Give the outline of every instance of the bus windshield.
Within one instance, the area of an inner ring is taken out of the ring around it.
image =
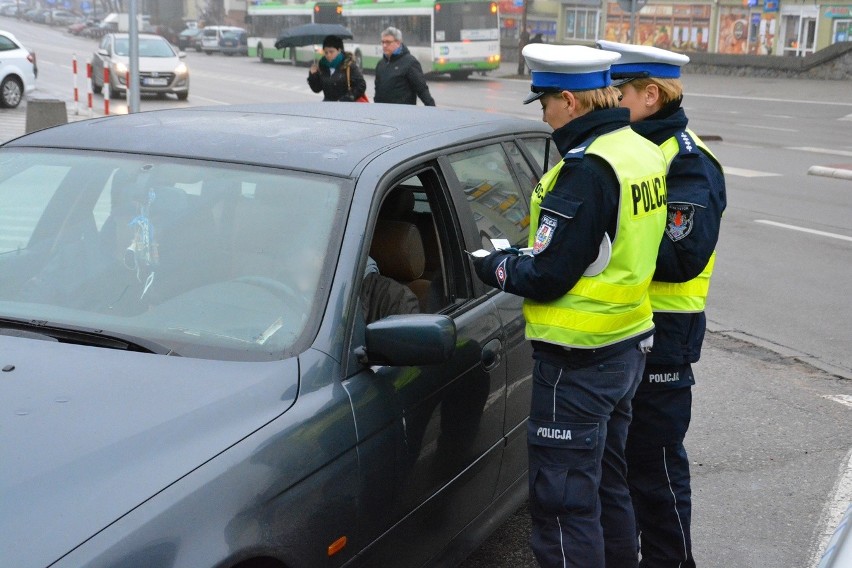
[[[435,12],[435,40],[448,42],[494,40],[499,39],[498,16],[491,3],[485,2],[467,2],[463,3],[436,3]]]

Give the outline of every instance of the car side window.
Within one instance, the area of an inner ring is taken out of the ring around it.
[[[0,35],[0,51],[7,51],[17,49],[17,45],[8,38],[4,36]]]
[[[456,224],[440,177],[434,168],[428,167],[397,182],[383,198],[374,227],[364,287],[361,297],[367,323],[388,315],[403,313],[436,313],[446,311],[453,305],[470,297],[470,287],[466,280],[459,236],[454,228]],[[371,263],[375,263],[375,270],[381,277],[393,279],[395,283],[375,282],[376,278],[369,275]],[[379,297],[377,291],[395,296],[390,300]],[[397,284],[402,284],[406,290],[399,290]],[[368,287],[366,279],[368,275],[371,280]]]
[[[526,247],[529,228],[529,213],[524,193],[515,177],[507,155],[500,143],[477,148],[463,151],[449,156],[450,164],[462,187],[472,211],[479,233],[482,247],[488,250],[493,248],[489,239],[501,238],[509,240],[512,245]]]
[[[536,164],[545,172],[558,163],[562,158],[555,144],[548,138],[541,137],[539,138],[526,138],[521,141],[533,157]],[[545,161],[545,156],[548,159]]]
[[[515,167],[522,189],[526,190],[526,194],[530,194],[532,190],[538,183],[539,177],[533,170],[519,147],[516,143],[506,143],[505,146],[507,153]]]

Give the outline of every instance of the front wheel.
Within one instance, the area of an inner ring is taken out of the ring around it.
[[[188,99],[189,91],[185,91],[183,92],[176,93],[178,100],[182,101],[186,101]]]
[[[7,76],[0,85],[0,106],[8,108],[16,108],[20,103],[23,96],[23,85],[21,81],[15,77],[11,76]]]

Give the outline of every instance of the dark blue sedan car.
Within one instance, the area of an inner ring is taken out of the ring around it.
[[[526,427],[531,387],[531,350],[524,338],[521,299],[484,286],[474,275],[467,254],[498,238],[526,247],[529,193],[554,155],[545,124],[513,117],[400,105],[316,103],[165,110],[87,120],[36,132],[0,146],[0,547],[4,566],[26,567],[390,567],[451,565],[465,556],[525,500],[527,488]]]

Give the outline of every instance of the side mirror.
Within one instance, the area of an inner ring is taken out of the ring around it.
[[[178,57],[181,59],[185,58],[186,57],[186,53],[183,51],[179,51],[178,53]]]
[[[100,49],[98,49],[97,54],[104,57],[109,57],[109,54],[107,50],[102,48]]]
[[[401,366],[439,364],[448,361],[454,353],[456,341],[456,328],[453,320],[447,316],[426,314],[389,316],[367,325],[365,333],[366,345],[355,350],[361,364],[373,364]]]

